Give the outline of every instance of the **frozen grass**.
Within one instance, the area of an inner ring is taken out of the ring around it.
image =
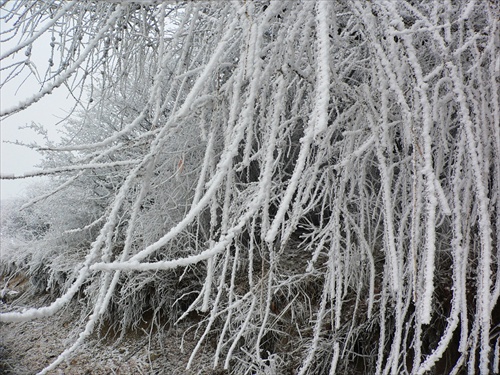
[[[82,98],[77,88],[90,91],[92,102],[79,99],[84,109],[65,123],[62,144],[45,146],[44,172],[55,175],[49,188],[30,198],[5,221],[16,243],[0,261],[6,276],[22,271],[42,290],[58,297],[51,305],[1,313],[0,320],[7,323],[50,317],[79,300],[83,304],[74,339],[41,373],[50,372],[73,358],[100,331],[115,332],[118,343],[146,320],[152,328],[146,336],[152,341],[194,318],[193,345],[188,348],[186,365],[192,372],[206,347],[213,366],[235,374],[301,373],[392,374],[452,373],[489,374],[499,361],[497,332],[499,322],[500,138],[498,7],[490,1],[359,2],[277,1],[118,4],[80,2],[65,11],[56,42],[71,48],[53,51],[62,61],[54,79],[46,81],[38,94],[5,113],[18,112],[73,75],[74,96]],[[27,9],[5,36],[33,38],[29,22],[44,24],[48,9],[42,4]],[[14,80],[20,62],[11,66],[6,81]],[[66,4],[55,0],[53,12]],[[14,13],[4,16],[10,22],[17,18]],[[20,12],[25,1],[12,5]]]

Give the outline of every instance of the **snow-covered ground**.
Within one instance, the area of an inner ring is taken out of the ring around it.
[[[161,333],[153,334],[151,341],[143,331],[129,333],[116,345],[115,340],[103,338],[99,339],[95,336],[74,354],[71,359],[48,374],[83,375],[118,374],[122,375],[143,374],[224,374],[224,371],[213,370],[210,360],[212,348],[208,347],[202,352],[191,370],[185,370],[190,353],[196,343],[194,339],[194,329],[188,329],[193,323],[187,323],[168,329]],[[78,301],[73,301],[68,307],[51,318],[19,323],[0,323],[0,373],[7,375],[25,375],[36,374],[56,359],[61,352],[72,344],[77,337],[81,327]],[[48,304],[50,297],[46,295],[33,296],[30,292],[26,281],[22,280],[7,291],[18,291],[4,298],[0,305],[1,312],[24,306],[39,306]],[[180,350],[184,334],[184,350]],[[2,288],[7,280],[2,280]]]

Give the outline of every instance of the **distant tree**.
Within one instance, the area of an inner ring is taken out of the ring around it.
[[[487,374],[500,371],[500,245],[500,71],[499,6],[490,1],[278,1],[186,2],[30,1],[21,0],[2,3],[3,39],[20,39],[16,47],[2,53],[4,84],[35,71],[30,56],[41,34],[53,35],[50,43],[53,53],[40,90],[18,106],[2,109],[3,117],[22,110],[63,84],[77,97],[80,108],[65,126],[66,135],[61,144],[42,147],[46,155],[43,172],[23,175],[54,174],[59,184],[49,192],[24,204],[25,209],[52,199],[65,203],[69,198],[66,188],[78,190],[82,207],[94,207],[97,214],[77,223],[68,219],[81,212],[58,211],[56,204],[47,209],[77,232],[93,227],[84,258],[71,258],[74,271],[67,274],[60,298],[47,307],[0,314],[0,321],[11,322],[50,316],[69,302],[85,284],[91,316],[78,340],[41,373],[62,363],[103,320],[112,317],[123,331],[137,323],[146,310],[168,316],[172,323],[197,313],[201,332],[188,364],[191,365],[206,339],[215,337],[214,362],[235,374],[371,372],[378,374],[469,373]],[[58,247],[58,260],[72,253]]]

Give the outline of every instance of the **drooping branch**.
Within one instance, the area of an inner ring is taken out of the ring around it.
[[[486,0],[468,3],[359,1],[343,2],[277,0],[245,2],[133,3],[107,4],[105,21],[90,10],[76,25],[89,25],[93,16],[99,19],[80,51],[47,87],[66,80],[84,65],[93,81],[91,92],[98,104],[82,113],[82,124],[68,122],[63,144],[49,147],[43,174],[58,173],[57,185],[28,205],[54,198],[69,185],[97,193],[87,201],[101,204],[96,216],[67,234],[95,231],[86,258],[80,261],[60,299],[49,307],[0,314],[1,321],[18,321],[48,316],[70,301],[85,282],[92,294],[87,325],[80,338],[45,371],[67,358],[106,316],[125,329],[146,309],[172,316],[172,324],[196,311],[201,317],[198,341],[188,360],[193,367],[204,342],[215,334],[214,362],[235,373],[266,373],[279,364],[302,374],[342,371],[362,366],[381,374],[469,371],[486,375],[499,362],[494,333],[500,287],[498,262],[500,161],[500,145],[497,55],[498,10]],[[179,287],[182,277],[190,278],[187,289]],[[58,22],[43,26],[48,31],[62,26]],[[69,9],[57,17],[77,17]],[[171,307],[182,300],[180,313]],[[35,33],[28,44],[41,40]]]

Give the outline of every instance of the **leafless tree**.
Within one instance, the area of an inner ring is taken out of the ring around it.
[[[366,373],[367,369],[377,374],[476,373],[485,375],[499,370],[500,220],[500,59],[499,6],[492,1],[271,1],[191,2],[4,1],[2,39],[19,39],[18,46],[2,53],[4,84],[36,71],[30,56],[42,35],[51,35],[52,56],[37,93],[13,108],[2,109],[3,117],[22,110],[64,84],[78,98],[81,109],[67,124],[67,136],[60,145],[47,146],[46,170],[8,178],[47,174],[62,176],[54,189],[26,203],[25,208],[59,196],[70,187],[101,192],[101,216],[84,225],[97,228],[92,243],[56,301],[45,307],[1,314],[0,321],[9,322],[48,317],[70,301],[85,283],[91,283],[90,316],[81,337],[41,373],[54,368],[69,356],[106,316],[118,316],[123,330],[137,320],[146,305],[160,315],[168,300],[180,306],[173,320],[184,319],[196,310],[201,317],[199,342],[191,354],[190,365],[207,338],[216,336],[213,362],[235,373]],[[187,288],[176,282],[181,276],[193,280]],[[166,279],[170,288],[159,288]]]

